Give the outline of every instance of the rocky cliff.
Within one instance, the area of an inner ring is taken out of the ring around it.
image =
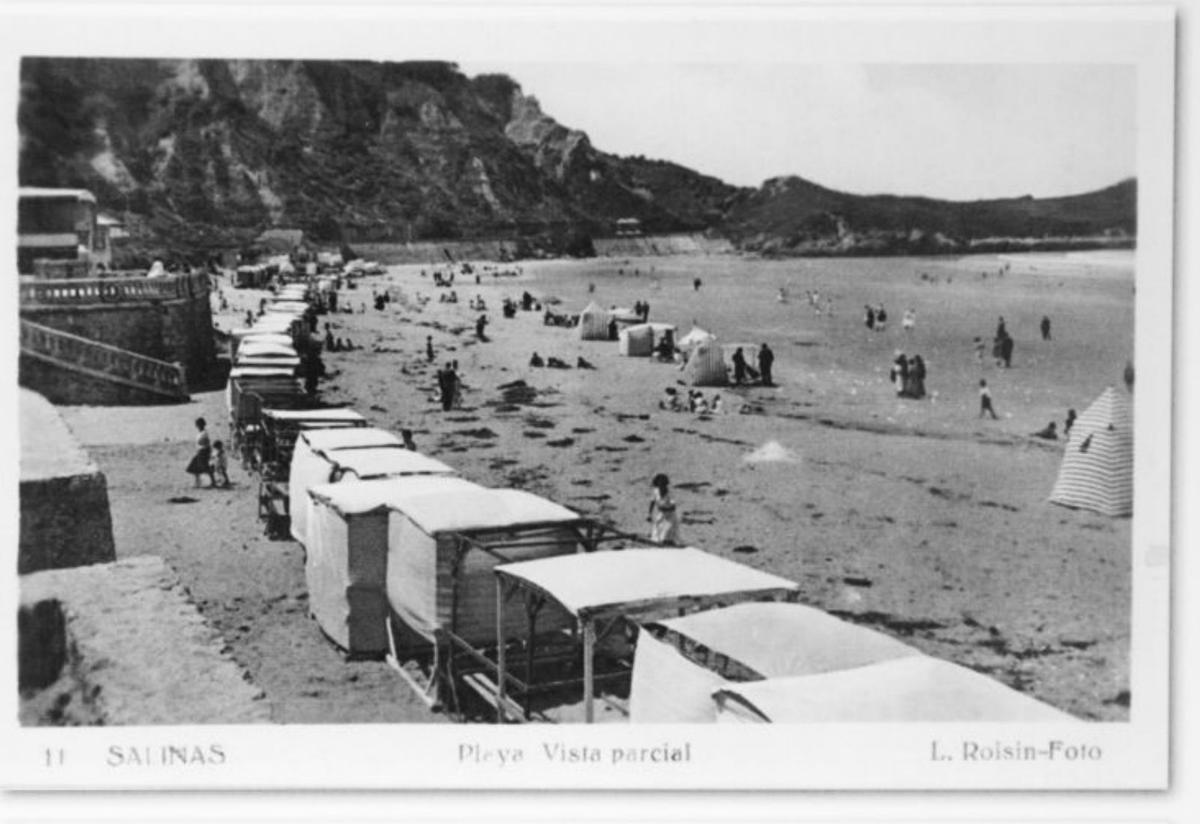
[[[557,123],[511,79],[494,74],[468,79],[453,64],[286,61],[38,59],[22,62],[20,181],[23,185],[84,186],[95,191],[103,207],[140,216],[150,231],[189,245],[245,238],[268,226],[300,227],[320,240],[396,240],[492,236],[577,231],[607,234],[617,218],[638,217],[648,231],[693,231],[711,226],[735,188],[678,166],[616,157],[594,149],[586,135]]]
[[[738,188],[668,161],[612,155],[594,147],[586,134],[554,121],[513,79],[503,75],[464,76],[452,62],[141,60],[26,58],[21,66],[19,179],[22,185],[87,187],[96,193],[102,207],[127,217],[136,235],[186,251],[243,244],[269,226],[298,227],[318,241],[378,242],[465,238],[535,238],[550,251],[588,250],[592,236],[612,235],[618,218],[638,218],[645,233],[708,231],[728,237],[745,250],[783,254],[937,253],[1067,238],[1131,244],[1136,221],[1136,185],[1131,181],[1081,197],[950,203],[923,198],[865,197],[836,192],[797,177],[771,179],[757,190]]]

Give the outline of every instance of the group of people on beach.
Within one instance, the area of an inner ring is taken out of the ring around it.
[[[336,337],[332,334],[332,327],[327,321],[324,326],[324,350],[328,352],[351,351],[356,350],[355,346],[349,337],[344,338]]]
[[[437,390],[436,398],[440,403],[443,411],[450,411],[461,404],[462,381],[458,369],[458,360],[449,362],[436,373]]]
[[[685,400],[675,387],[668,386],[664,390],[664,394],[659,403],[659,408],[664,411],[677,412],[686,412],[705,416],[715,414],[724,414],[726,410],[722,399],[719,393],[713,393],[712,399],[706,399],[701,391],[697,389],[688,389]]]
[[[731,358],[733,370],[732,382],[736,387],[758,379],[762,386],[774,387],[773,373],[774,353],[766,343],[762,343],[759,348],[757,356],[758,369],[756,370],[747,363],[743,347],[737,347]]]
[[[864,322],[868,330],[876,332],[885,332],[888,318],[886,309],[882,303],[875,305],[867,304],[864,306],[865,316]]]
[[[890,380],[896,388],[897,395],[904,398],[919,399],[926,397],[925,381],[927,374],[927,367],[924,359],[920,354],[908,356],[902,351],[897,350],[890,370]]]

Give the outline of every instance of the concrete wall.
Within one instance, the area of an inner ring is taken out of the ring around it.
[[[208,294],[198,296],[160,301],[144,301],[91,305],[21,306],[21,317],[36,323],[167,362],[179,362],[185,366],[189,385],[199,384],[215,366],[216,350],[212,329],[211,309]]]
[[[22,725],[155,725],[264,723],[271,718],[262,690],[249,683],[245,671],[229,656],[224,638],[203,618],[172,570],[158,556],[141,556],[114,563],[36,573],[20,579],[19,646],[20,721]]]
[[[18,411],[20,440],[19,527],[18,570],[20,574],[36,571],[106,562],[116,558],[105,476],[78,443],[61,417],[46,399],[34,392],[20,390]]]
[[[19,486],[20,511],[18,565],[18,573],[22,574],[42,570],[77,566],[115,560],[115,549],[105,475],[98,471],[76,476],[21,482]]]

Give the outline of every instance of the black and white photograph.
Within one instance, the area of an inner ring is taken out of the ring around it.
[[[309,9],[175,11],[171,27],[97,9],[40,29],[28,10],[5,40],[5,220],[17,228],[10,393],[20,480],[10,485],[18,574],[4,584],[18,628],[10,640],[7,785],[31,788],[1164,789],[1169,772],[1174,24],[1170,7],[865,11],[853,14],[609,9],[530,15],[375,7],[343,15]]]

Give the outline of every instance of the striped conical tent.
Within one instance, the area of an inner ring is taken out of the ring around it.
[[[1133,486],[1133,440],[1132,417],[1128,398],[1110,386],[1076,421],[1069,435],[1058,478],[1049,501],[1068,507],[1089,509],[1115,518],[1132,514]]]

